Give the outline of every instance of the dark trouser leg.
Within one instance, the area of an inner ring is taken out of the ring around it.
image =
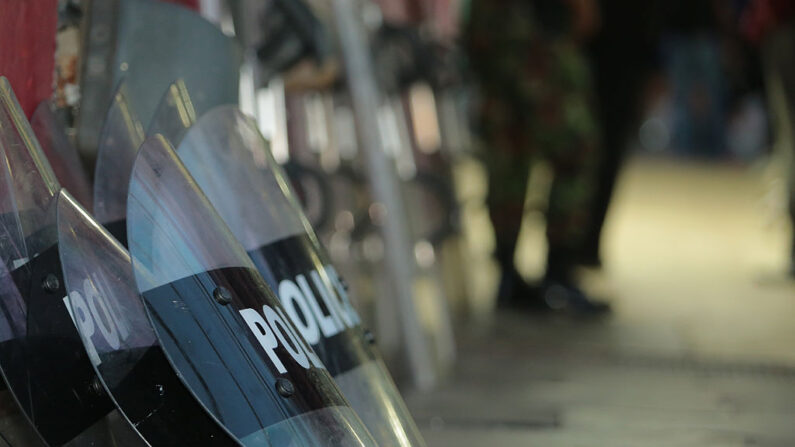
[[[514,269],[514,262],[515,252],[523,214],[523,202],[507,202],[503,201],[498,198],[493,198],[490,193],[488,204],[490,217],[494,227],[495,235],[495,257],[503,270],[509,270]],[[499,187],[500,180],[490,181],[490,189]],[[526,181],[527,176],[523,177]],[[492,173],[490,177],[494,177]]]
[[[495,235],[495,257],[502,271],[502,279],[498,296],[499,300],[503,301],[512,299],[523,285],[523,281],[514,266],[514,257],[524,211],[524,201],[530,170],[530,156],[533,149],[527,145],[526,130],[518,123],[500,121],[497,115],[484,116],[486,144],[485,160],[489,178],[489,188],[487,203]],[[487,107],[487,111],[493,111],[495,107]],[[489,101],[493,105],[495,101]]]
[[[570,283],[572,270],[576,264],[585,238],[593,192],[594,164],[592,150],[585,146],[578,158],[554,167],[554,177],[550,192],[549,205],[547,213],[547,228],[548,254],[546,279]]]
[[[593,300],[577,286],[572,274],[578,260],[579,250],[582,245],[590,210],[593,181],[593,154],[589,144],[584,144],[580,157],[575,159],[573,163],[559,164],[555,170],[555,178],[552,185],[547,221],[547,236],[549,247],[546,272],[542,294],[544,301],[549,308],[570,310],[576,313],[594,315],[604,314],[610,310],[609,306],[602,302]]]
[[[577,47],[562,43],[555,46],[555,72],[568,75],[568,77],[551,77],[547,79],[550,95],[540,98],[541,109],[548,113],[534,125],[534,134],[538,145],[552,165],[554,178],[551,186],[547,216],[547,238],[549,247],[545,280],[541,293],[545,303],[552,309],[564,309],[583,314],[603,314],[610,309],[606,304],[592,300],[577,287],[572,274],[585,237],[593,200],[595,175],[599,158],[600,135],[593,116],[588,68]]]
[[[575,45],[562,42],[554,47],[553,73],[564,73],[568,76],[550,76],[545,79],[547,87],[538,99],[539,109],[546,113],[533,123],[533,136],[545,159],[549,161],[553,170],[553,181],[551,185],[547,213],[547,237],[549,250],[547,266],[547,278],[570,283],[570,274],[584,242],[593,200],[595,175],[599,159],[600,135],[592,112],[590,74],[585,60]]]
[[[596,176],[594,193],[589,221],[580,256],[582,263],[597,266],[601,263],[600,256],[602,230],[612,198],[616,181],[627,150],[627,136],[636,122],[637,98],[642,78],[635,70],[629,70],[622,64],[615,63],[607,58],[596,58],[595,84],[598,103],[598,118],[602,131],[602,155]]]

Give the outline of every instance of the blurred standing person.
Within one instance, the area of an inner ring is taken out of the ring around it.
[[[594,174],[597,163],[598,131],[590,106],[590,75],[587,63],[580,52],[579,43],[598,26],[597,12],[593,0],[471,0],[464,39],[470,65],[479,87],[478,129],[483,145],[483,153],[489,175],[488,205],[496,236],[496,257],[503,271],[498,292],[498,305],[523,307],[541,310],[566,310],[578,313],[603,313],[610,309],[606,304],[589,299],[577,286],[572,275],[588,219]],[[522,218],[531,162],[536,158],[544,158],[551,164],[554,174],[547,213],[547,232],[548,250],[546,274],[539,287],[531,287],[515,269],[514,258]]]
[[[640,99],[644,81],[648,78],[656,60],[657,30],[655,16],[658,11],[657,1],[619,0],[597,0],[601,25],[589,45],[588,50],[592,65],[596,99],[596,110],[601,129],[602,145],[594,197],[591,210],[591,220],[585,237],[580,260],[583,265],[596,267],[601,266],[600,248],[601,234],[613,193],[615,183],[629,144],[628,140],[633,130],[637,128],[640,111]]]
[[[718,159],[728,156],[728,147],[726,143],[728,99],[728,82],[722,45],[722,37],[718,10],[723,0],[667,0],[662,3],[661,14],[664,26],[661,49],[666,75],[670,86],[673,116],[671,142],[674,152],[682,155]]]
[[[751,41],[759,44],[761,49],[771,112],[774,117],[774,127],[778,146],[785,152],[781,158],[787,161],[788,203],[790,222],[795,227],[795,0],[747,0],[740,11],[740,30]],[[795,236],[790,246],[790,274],[795,277]]]

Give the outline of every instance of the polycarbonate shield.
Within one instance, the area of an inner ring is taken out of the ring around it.
[[[258,270],[278,296],[286,312],[301,334],[312,346],[379,444],[383,446],[410,446],[425,444],[390,376],[372,343],[372,336],[364,331],[342,283],[308,223],[279,166],[274,160],[267,144],[252,120],[233,107],[221,106],[207,113],[189,130],[178,149],[180,159],[252,259]]]
[[[45,447],[46,445],[21,411],[11,392],[7,389],[0,390],[0,438],[3,442],[0,445],[40,447]]]
[[[118,445],[111,418],[115,406],[96,382],[96,376],[64,301],[63,273],[59,258],[55,222],[55,196],[60,187],[5,79],[0,78],[0,207],[0,256],[3,262],[0,271],[0,369],[7,385],[26,417],[48,445]],[[133,435],[127,445],[141,445]]]
[[[199,114],[218,105],[238,102],[239,71],[242,58],[240,49],[234,39],[227,36],[217,27],[193,11],[181,6],[153,0],[120,0],[116,33],[115,59],[112,67],[114,83],[125,80],[131,93],[130,100],[144,123],[149,123],[165,89],[177,79],[183,79],[194,96],[194,105]]]
[[[113,97],[105,119],[98,144],[97,158],[94,176],[94,217],[107,228],[116,239],[126,245],[126,204],[130,172],[138,150],[144,139],[143,127],[129,103],[126,84],[121,83]]]
[[[0,367],[4,372],[4,379],[0,386],[0,433],[8,445],[42,446],[46,445],[24,412],[22,412],[13,392],[5,379],[5,366],[9,363],[0,358]],[[5,264],[0,262],[0,313],[0,353],[7,353],[14,349],[10,345],[19,337],[15,335],[15,328],[19,327],[24,325],[24,314],[23,301]],[[3,226],[0,230],[4,236],[8,234]]]
[[[131,174],[127,217],[128,239],[136,282],[162,348],[184,382],[217,420],[245,446],[353,446],[376,445],[358,417],[345,400],[320,360],[293,324],[242,248],[186,171],[168,142],[161,136],[147,138],[141,148]]]
[[[194,108],[192,100],[184,81],[180,79],[169,86],[159,104],[147,129],[147,135],[154,135],[158,134],[162,135],[173,145],[178,145],[187,131],[197,120],[196,112]]]
[[[87,174],[81,162],[76,149],[69,141],[62,124],[55,113],[53,104],[49,101],[44,101],[38,105],[31,118],[30,124],[41,147],[60,184],[65,188],[85,207],[90,211],[92,207],[92,196],[91,185]]]
[[[164,446],[199,445],[237,445],[233,438],[211,417],[178,378],[161,348],[138,293],[128,252],[112,235],[91,217],[69,194],[62,190],[57,204],[57,222],[60,257],[64,270],[66,300],[87,352],[101,382],[123,414],[151,445]]]

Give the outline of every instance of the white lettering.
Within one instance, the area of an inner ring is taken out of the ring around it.
[[[242,309],[240,313],[266,353],[268,357],[279,372],[281,374],[288,372],[275,352],[275,348],[279,345],[273,330],[269,327],[264,318],[254,309]]]
[[[90,278],[91,278],[92,287],[97,289],[97,291],[103,291],[100,296],[109,312],[108,315],[110,316],[118,331],[122,341],[126,340],[130,335],[131,330],[126,319],[121,317],[121,309],[119,309],[119,303],[117,300],[107,299],[108,293],[105,293],[106,290],[111,290],[101,276],[91,274]],[[86,289],[87,285],[84,285],[84,289]]]
[[[337,319],[342,321],[347,327],[353,327],[353,324],[349,316],[342,307],[341,302],[331,295],[334,293],[327,287],[328,283],[323,281],[317,271],[310,271],[310,277],[318,290],[320,291],[321,297],[329,310],[333,312],[337,317]]]
[[[281,343],[299,365],[306,369],[310,368],[308,358],[297,339],[289,329],[285,320],[270,307],[264,304],[263,311],[265,317]],[[285,338],[285,332],[290,341]]]
[[[304,342],[302,342],[302,348],[306,354],[312,366],[325,369],[325,367],[322,362],[312,348]],[[293,338],[293,339],[301,341],[296,335],[291,326],[286,327],[290,332]],[[277,308],[276,310],[279,315],[286,320],[285,316],[281,308]]]
[[[312,310],[318,322],[324,337],[330,337],[336,335],[343,329],[342,324],[333,313],[330,309],[330,316],[325,315],[320,307],[316,298],[310,288],[308,283],[303,275],[297,275],[296,280]]]
[[[320,331],[318,325],[306,300],[300,289],[291,280],[284,280],[279,283],[278,292],[279,297],[289,316],[292,321],[309,344],[313,345],[319,342],[320,336]],[[299,311],[303,316],[303,320],[298,313]]]
[[[97,326],[110,347],[116,350],[120,348],[120,338],[116,326],[106,303],[89,279],[85,279],[83,285],[84,291],[89,308]]]
[[[326,273],[337,291],[337,293],[342,301],[343,305],[347,311],[349,317],[354,325],[360,325],[361,321],[356,311],[352,305],[348,296],[347,292],[342,284],[338,274],[334,268],[335,267],[328,265],[330,266],[325,266]]]
[[[78,292],[74,291],[69,293],[69,295],[64,297],[63,299],[70,316],[81,334],[81,336],[85,342],[84,344],[89,358],[94,365],[99,365],[101,362],[94,344],[92,338],[95,332],[95,328],[93,320],[91,316],[90,311],[83,298]]]

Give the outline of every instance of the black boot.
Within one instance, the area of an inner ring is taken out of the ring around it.
[[[522,309],[538,311],[543,311],[548,309],[541,296],[541,287],[530,285],[512,265],[503,266],[497,297],[497,307],[504,309]]]
[[[575,285],[569,282],[564,282],[549,280],[545,280],[543,287],[543,298],[546,305],[553,311],[570,313],[580,315],[603,315],[608,313],[612,310],[606,302],[594,299],[590,297],[583,291]]]
[[[577,286],[573,278],[572,272],[575,258],[568,250],[551,247],[548,256],[547,272],[541,287],[541,297],[546,305],[553,311],[564,312],[582,315],[602,315],[610,312],[610,306],[605,302],[593,299]]]

